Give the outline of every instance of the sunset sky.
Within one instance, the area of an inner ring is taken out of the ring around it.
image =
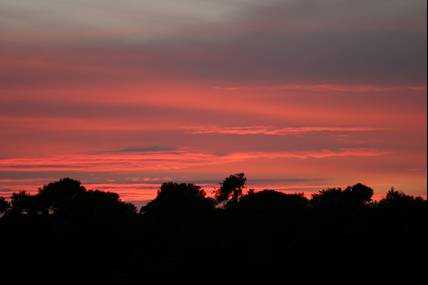
[[[65,176],[79,179],[90,188],[118,192],[124,200],[140,203],[153,198],[161,182],[170,180],[199,183],[211,192],[226,175],[244,171],[249,179],[249,188],[268,188],[309,193],[326,187],[345,186],[361,182],[372,186],[378,195],[382,195],[392,186],[409,194],[426,196],[427,182],[427,83],[427,2],[423,0],[319,0],[184,0],[178,1],[156,0],[36,0],[30,1],[0,0],[0,197],[19,190],[36,191],[39,186]]]

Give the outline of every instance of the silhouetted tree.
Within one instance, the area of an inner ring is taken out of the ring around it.
[[[180,183],[169,182],[163,183],[157,194],[157,197],[146,205],[147,206],[142,207],[140,213],[147,213],[167,215],[182,214],[194,214],[200,212],[206,212],[212,210],[214,207],[214,201],[210,198],[206,198],[206,193],[202,190],[200,186],[188,183]]]
[[[312,199],[310,201],[312,205],[316,208],[338,208],[342,206],[342,202],[343,192],[341,188],[330,188],[328,189],[320,190],[319,193],[315,194],[312,195]]]
[[[356,184],[352,186],[348,186],[344,191],[344,194],[348,196],[349,196],[349,200],[352,201],[353,204],[357,206],[362,205],[366,205],[370,203],[374,192],[373,189],[363,184],[359,183]]]
[[[312,194],[311,204],[316,208],[320,208],[332,210],[336,210],[340,209],[344,210],[349,209],[359,208],[363,207],[367,205],[371,202],[371,198],[373,194],[373,190],[371,188],[360,183],[350,186],[343,190],[340,188],[334,188],[322,190],[317,194]]]
[[[64,178],[57,181],[53,182],[43,186],[39,191],[38,195],[43,203],[44,208],[48,209],[56,213],[66,212],[73,207],[74,202],[79,196],[84,194],[86,191],[85,187],[81,185],[81,182],[70,178]]]
[[[393,188],[391,188],[383,199],[379,201],[378,206],[383,209],[394,210],[417,210],[421,209],[427,205],[427,201],[419,197],[414,197],[406,194],[400,191],[397,191]]]
[[[225,178],[214,198],[208,198],[201,187],[193,184],[169,182],[162,184],[155,199],[141,209],[141,214],[137,220],[133,204],[121,202],[119,194],[85,189],[80,182],[69,178],[65,178],[43,186],[37,194],[31,195],[25,192],[14,193],[9,203],[11,207],[0,221],[0,244],[4,245],[1,252],[0,267],[13,282],[2,282],[8,284],[62,282],[77,283],[82,280],[97,284],[139,284],[142,276],[159,278],[163,276],[194,276],[206,274],[203,278],[221,273],[222,279],[227,279],[229,273],[243,282],[245,277],[252,278],[254,271],[266,277],[277,273],[291,280],[291,276],[303,278],[299,269],[315,268],[316,278],[327,273],[329,279],[334,278],[334,269],[355,276],[379,265],[387,264],[386,271],[378,271],[382,279],[390,274],[391,268],[396,269],[393,278],[400,274],[408,280],[418,272],[424,273],[424,263],[419,261],[427,255],[424,244],[427,237],[426,224],[426,199],[410,196],[393,189],[378,204],[372,201],[373,189],[362,184],[356,184],[345,189],[337,188],[323,190],[313,196],[309,202],[302,194],[287,194],[271,190],[242,192],[246,182],[245,174],[236,174]],[[0,199],[0,212],[9,207],[6,199]],[[225,203],[225,209],[216,209],[216,203]],[[25,268],[18,266],[23,261],[31,266]],[[30,279],[21,282],[21,277]]]
[[[236,204],[242,196],[242,191],[245,186],[247,178],[246,178],[244,173],[238,173],[228,176],[230,177],[225,178],[221,184],[221,187],[216,191],[215,196],[217,202],[220,203],[232,204]]]
[[[72,203],[68,204],[66,209],[61,209],[61,214],[65,214],[74,218],[90,219],[108,221],[112,222],[118,219],[128,218],[136,213],[136,209],[134,205],[130,203],[126,203],[121,201],[117,193],[107,192],[96,190],[89,190],[78,194],[73,199]]]
[[[111,219],[111,221],[117,218],[126,217],[136,213],[136,209],[134,205],[120,201],[118,194],[109,192],[96,191],[87,191],[80,181],[68,178],[64,178],[48,184],[42,187],[36,195],[30,195],[25,192],[13,193],[11,200],[12,202],[12,212],[19,214],[47,214],[75,219],[89,220],[104,220]]]
[[[4,197],[0,197],[0,214],[1,214],[5,212],[10,208],[10,204]]]
[[[240,200],[238,209],[252,212],[256,213],[271,212],[293,212],[305,209],[308,205],[308,199],[302,194],[287,194],[280,192],[272,190],[264,190],[262,191],[253,193],[249,193],[243,196]]]
[[[43,207],[41,201],[35,195],[31,195],[24,191],[22,191],[18,193],[13,193],[11,199],[11,210],[12,214],[28,214],[26,215],[42,214],[43,210]]]

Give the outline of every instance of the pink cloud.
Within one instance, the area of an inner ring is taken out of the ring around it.
[[[88,154],[57,156],[35,157],[18,158],[0,159],[0,171],[77,171],[86,172],[127,171],[158,170],[167,170],[182,169],[203,166],[224,164],[244,161],[254,159],[316,159],[340,157],[369,157],[386,155],[389,152],[367,149],[353,149],[289,152],[285,151],[271,152],[234,152],[223,155],[214,154],[205,152],[199,152],[184,149],[175,151],[151,152],[138,153]]]
[[[383,128],[361,127],[283,127],[281,128],[265,126],[245,126],[243,127],[203,127],[191,129],[190,132],[194,134],[214,134],[237,135],[259,135],[282,136],[304,134],[308,133],[317,132],[341,133],[356,132],[369,132],[385,130]]]

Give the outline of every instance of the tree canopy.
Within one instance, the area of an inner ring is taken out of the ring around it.
[[[216,192],[215,197],[217,202],[220,203],[232,204],[236,204],[242,196],[243,192],[243,187],[244,189],[247,179],[244,173],[238,173],[229,176],[225,178],[221,184],[221,186]]]
[[[167,182],[162,184],[156,198],[143,207],[141,209],[140,213],[150,214],[155,213],[173,214],[196,214],[202,212],[206,212],[214,208],[214,200],[206,197],[206,193],[200,188],[202,187],[189,183],[183,183]]]
[[[117,193],[86,189],[79,180],[64,178],[41,187],[37,193],[17,192],[6,198],[0,198],[0,237],[1,251],[0,266],[13,280],[7,284],[45,283],[52,281],[56,284],[68,281],[74,284],[82,282],[97,284],[141,284],[141,278],[154,277],[158,280],[165,276],[188,276],[206,275],[199,283],[215,277],[225,281],[228,274],[233,275],[239,280],[256,272],[264,277],[276,274],[285,280],[300,269],[305,271],[323,268],[329,277],[336,272],[361,273],[385,263],[400,274],[407,265],[411,274],[424,273],[425,242],[427,237],[426,224],[427,200],[392,189],[379,201],[373,201],[373,189],[360,183],[344,188],[323,189],[310,197],[304,193],[287,193],[270,189],[244,191],[247,179],[242,172],[225,178],[212,196],[200,186],[190,183],[166,182],[161,185],[155,198],[142,207],[138,215],[133,204],[122,201]],[[27,277],[26,283],[20,280]]]
[[[136,212],[135,206],[129,203],[122,202],[117,193],[98,191],[100,190],[88,190],[82,185],[80,181],[69,178],[64,178],[48,184],[39,189],[38,193],[34,195],[30,195],[24,191],[17,193],[13,193],[11,200],[11,214],[41,215],[47,215],[60,216],[73,219],[112,219],[129,216]]]

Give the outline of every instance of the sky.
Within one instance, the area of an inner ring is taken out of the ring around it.
[[[410,194],[426,196],[427,182],[427,27],[427,2],[422,0],[282,0],[186,0],[178,1],[156,0],[34,0],[28,1],[0,0],[0,196],[9,196],[14,191],[25,190],[33,192],[42,185],[62,177],[79,179],[90,188],[118,192],[123,200],[141,203],[153,199],[160,184],[165,181],[191,182],[203,185],[209,194],[223,178],[233,173],[244,172],[248,178],[248,188],[310,193],[329,187],[343,187],[361,182],[373,187],[378,198],[392,187]]]

